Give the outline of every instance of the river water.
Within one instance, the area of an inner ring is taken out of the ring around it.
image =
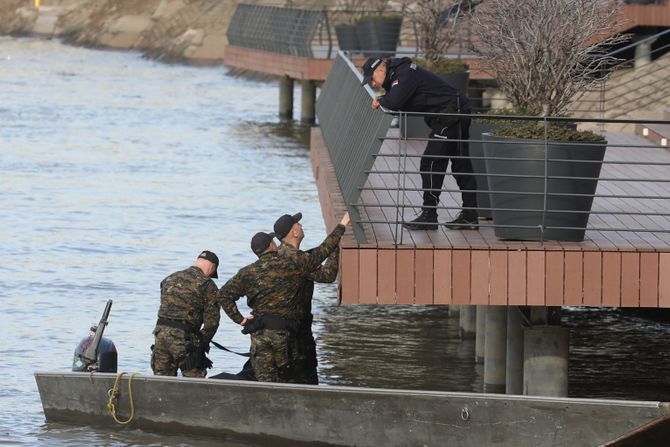
[[[213,439],[162,435],[127,429],[105,429],[45,423],[32,372],[48,370],[69,371],[75,346],[99,318],[107,299],[115,300],[106,334],[119,349],[119,370],[150,374],[149,351],[159,298],[159,283],[168,273],[188,267],[201,249],[215,250],[221,260],[218,285],[254,259],[248,243],[255,231],[269,230],[279,214],[303,212],[307,248],[319,244],[325,233],[309,161],[307,127],[277,121],[277,85],[227,77],[223,67],[205,68],[159,64],[125,52],[106,52],[65,46],[56,41],[0,38],[0,378],[0,445],[202,445],[222,445]],[[336,285],[317,285],[314,307],[322,384],[478,392],[482,385],[482,366],[474,364],[474,341],[459,341],[456,320],[448,318],[445,306],[380,306],[336,307]],[[614,311],[570,309],[563,316],[564,325],[571,327],[570,390],[571,396],[670,400],[668,324]],[[246,351],[250,342],[224,314],[216,340],[235,350]],[[213,372],[236,372],[244,361],[239,357],[212,349]]]

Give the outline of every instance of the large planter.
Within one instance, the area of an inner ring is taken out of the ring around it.
[[[408,138],[427,138],[431,130],[425,123],[423,117],[417,116],[406,116],[400,123],[401,135]],[[467,95],[467,91],[469,79],[469,72],[463,72],[461,73],[438,73],[439,76],[462,93]]]
[[[473,120],[470,127],[470,133],[469,153],[471,157],[471,162],[474,174],[482,174],[476,176],[477,190],[477,204],[479,208],[478,213],[481,218],[492,219],[491,203],[490,199],[488,178],[486,174],[487,172],[482,141],[482,135],[503,126],[501,124],[491,123],[484,123]]]
[[[359,45],[366,57],[389,57],[395,54],[399,40],[402,18],[398,17],[386,18],[377,17],[359,20],[356,25],[356,29]]]
[[[583,241],[585,233],[598,180],[606,148],[608,142],[581,142],[573,145],[551,141],[546,144],[547,153],[546,214],[543,218],[545,194],[545,142],[540,140],[527,140],[496,136],[484,132],[483,145],[489,184],[495,235],[502,240],[548,240]],[[571,227],[563,229],[554,229],[546,227]],[[543,224],[545,228],[543,235],[540,229]]]
[[[339,49],[343,51],[357,51],[360,49],[360,45],[357,34],[357,30],[355,25],[338,25],[334,27],[337,38],[338,44]]]

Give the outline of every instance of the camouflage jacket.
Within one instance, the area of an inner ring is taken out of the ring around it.
[[[226,314],[235,322],[239,324],[244,318],[237,308],[236,301],[243,296],[247,296],[247,304],[253,309],[252,313],[259,316],[271,314],[291,319],[300,319],[301,313],[298,292],[313,271],[315,265],[320,264],[335,250],[346,227],[338,224],[334,230],[321,245],[317,247],[306,256],[294,257],[281,256],[276,252],[267,253],[260,256],[257,261],[243,268],[222,287],[218,294],[218,300]]]
[[[339,250],[337,247],[329,256],[324,264],[315,264],[308,278],[298,292],[299,319],[302,320],[308,319],[311,323],[311,318],[312,300],[314,288],[313,282],[326,283],[332,283],[337,277],[339,266]],[[308,257],[313,249],[303,251],[282,242],[279,251],[280,256],[293,257]]]
[[[220,317],[220,311],[217,299],[217,287],[213,280],[203,274],[201,269],[194,265],[184,270],[174,273],[165,278],[161,283],[161,302],[158,314],[159,318],[185,321],[197,328],[200,328],[202,339],[207,342],[212,339],[218,328]]]

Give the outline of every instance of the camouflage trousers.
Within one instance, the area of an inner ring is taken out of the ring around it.
[[[318,385],[318,377],[317,368],[318,364],[316,352],[316,344],[310,326],[303,327],[298,331],[296,339],[296,358],[291,382],[296,383],[309,384]]]
[[[251,361],[257,381],[268,382],[288,382],[292,381],[293,366],[296,360],[295,337],[289,331],[281,330],[262,329],[251,334]]]
[[[152,348],[151,365],[154,375],[175,376],[180,369],[184,377],[196,377],[201,378],[206,376],[206,370],[202,369],[192,369],[184,371],[182,366],[189,352],[197,346],[199,342],[198,337],[194,334],[188,334],[181,329],[159,325],[153,331],[155,338],[155,343]]]

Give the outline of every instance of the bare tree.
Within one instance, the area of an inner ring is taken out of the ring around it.
[[[459,28],[464,19],[469,15],[472,9],[481,0],[418,0],[408,8],[406,14],[412,21],[416,27],[419,47],[422,51],[426,60],[430,65],[437,66],[444,58],[449,48],[462,37]]]
[[[501,88],[517,111],[531,115],[546,114],[552,116],[564,115],[569,105],[589,89],[596,87],[605,82],[611,73],[612,65],[617,59],[606,55],[611,46],[627,41],[629,36],[611,33],[622,25],[617,0],[486,0],[474,15],[474,30],[478,37],[475,50],[483,57],[484,68],[492,72]]]

